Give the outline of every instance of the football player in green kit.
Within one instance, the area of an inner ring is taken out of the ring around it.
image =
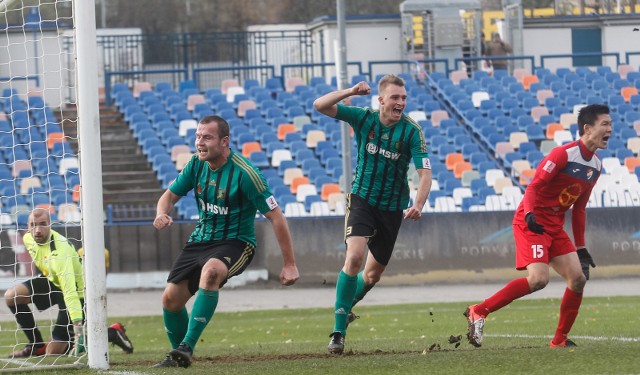
[[[229,124],[220,116],[205,116],[199,123],[196,130],[196,153],[158,201],[156,217],[153,224],[158,230],[173,224],[170,212],[177,201],[193,188],[199,209],[199,220],[187,243],[174,263],[162,299],[165,328],[173,350],[155,367],[187,367],[191,365],[193,351],[203,330],[211,320],[217,306],[219,290],[229,278],[241,274],[252,260],[256,245],[254,223],[256,211],[260,211],[271,223],[282,254],[284,265],[279,279],[282,285],[292,285],[300,277],[295,261],[291,237],[286,219],[270,191],[262,173],[244,157],[229,148]],[[197,292],[190,317],[187,312],[185,304]]]
[[[403,113],[407,99],[405,81],[394,75],[387,75],[379,81],[379,110],[349,106],[338,103],[354,95],[369,95],[371,90],[367,82],[360,82],[350,88],[331,92],[315,100],[314,106],[317,111],[330,117],[347,122],[353,129],[357,144],[358,160],[351,192],[348,196],[345,230],[346,256],[344,265],[338,276],[336,286],[335,323],[328,349],[331,354],[343,354],[347,323],[354,318],[351,308],[378,282],[391,257],[402,219],[419,219],[431,187],[431,169],[425,140],[420,126]],[[419,178],[417,193],[413,205],[409,207],[409,190],[407,172],[412,159],[416,167]]]

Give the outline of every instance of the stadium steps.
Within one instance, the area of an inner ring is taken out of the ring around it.
[[[155,173],[140,150],[134,138],[119,112],[113,108],[101,107],[100,109],[103,192],[103,205],[124,206],[140,205],[142,207],[155,206],[163,191]],[[78,133],[74,122],[64,123],[64,133],[71,138],[72,147],[77,150],[76,134]],[[75,118],[75,113],[70,113],[64,117]],[[153,217],[141,217],[139,219],[153,219]]]

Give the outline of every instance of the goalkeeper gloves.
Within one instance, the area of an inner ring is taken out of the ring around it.
[[[544,226],[536,222],[536,218],[533,212],[530,212],[526,214],[525,219],[527,226],[531,232],[538,234],[543,234],[544,232]]]
[[[73,327],[74,337],[74,345],[69,354],[71,356],[79,357],[86,352],[85,342],[86,344],[84,329],[82,322],[77,322],[79,323],[74,323]]]
[[[593,260],[591,256],[586,248],[581,248],[577,250],[577,255],[578,255],[582,270],[587,280],[589,280],[590,274],[590,267],[596,267],[596,265]]]

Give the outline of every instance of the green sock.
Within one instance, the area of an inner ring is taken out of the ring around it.
[[[335,318],[334,332],[340,332],[344,335],[346,335],[346,328],[348,313],[350,312],[355,295],[357,286],[357,276],[350,276],[341,271],[338,276],[336,287]]]
[[[357,276],[357,285],[356,290],[355,297],[352,304],[352,307],[356,305],[359,301],[363,299],[366,294],[373,288],[373,284],[366,284],[363,278],[363,272],[365,271],[361,271]]]
[[[188,315],[186,308],[183,308],[181,311],[175,312],[163,309],[163,315],[165,327],[166,332],[170,342],[172,349],[177,348],[184,338],[187,331],[188,324],[189,320]]]
[[[194,350],[199,338],[214,314],[218,301],[219,292],[200,288],[194,303],[189,321],[187,333],[182,341],[186,343]]]

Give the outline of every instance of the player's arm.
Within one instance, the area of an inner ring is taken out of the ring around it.
[[[572,227],[576,248],[584,248],[586,245],[585,240],[586,218],[586,206],[590,197],[591,189],[586,191],[577,199],[572,208]]]
[[[586,206],[590,197],[592,188],[582,194],[574,204],[572,208],[572,228],[577,252],[583,272],[588,281],[590,277],[590,267],[596,267],[595,262],[586,248],[585,234],[586,224]]]
[[[296,265],[291,236],[286,218],[279,207],[275,207],[264,215],[271,223],[273,228],[276,239],[279,245],[283,260],[283,268],[280,276],[280,280],[283,285],[293,285],[299,278],[299,273]]]
[[[419,179],[416,195],[413,206],[405,211],[405,219],[411,219],[416,220],[420,218],[422,210],[430,192],[432,181],[432,173],[425,139],[422,131],[417,131],[411,139],[411,152]]]
[[[315,109],[322,114],[335,118],[337,115],[338,109],[337,104],[348,97],[355,95],[368,95],[371,91],[368,83],[363,81],[350,88],[330,92],[316,99],[313,104]]]
[[[162,229],[172,224],[173,220],[169,214],[173,208],[175,204],[181,197],[172,192],[169,188],[163,194],[158,201],[157,206],[157,211],[156,216],[153,223],[154,227],[158,229]]]
[[[417,169],[417,172],[419,179],[418,187],[415,198],[414,203],[410,208],[406,210],[404,218],[409,219],[417,220],[421,217],[421,213],[429,194],[432,182],[432,174],[430,169]]]
[[[79,292],[77,288],[75,270],[73,261],[78,259],[78,255],[74,248],[68,242],[56,241],[56,255],[52,255],[49,260],[50,276],[58,281],[58,286],[62,292],[64,301],[71,321],[75,324],[81,324],[83,319],[82,310],[82,306],[80,300]]]

